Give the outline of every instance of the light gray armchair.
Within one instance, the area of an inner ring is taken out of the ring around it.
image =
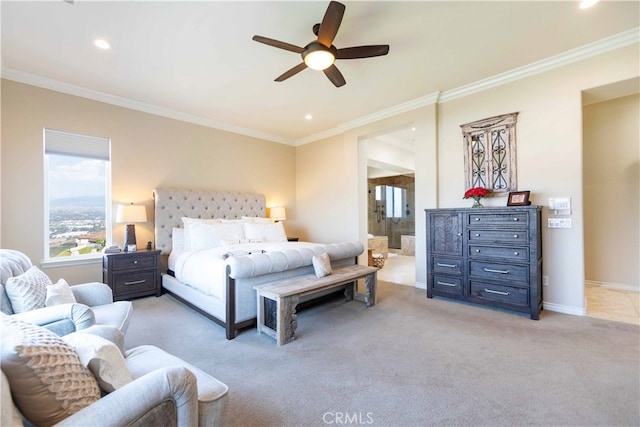
[[[15,313],[10,299],[5,290],[5,285],[10,277],[18,276],[29,270],[32,266],[30,259],[23,253],[15,250],[5,249],[0,249],[0,310],[5,314],[18,316],[19,319],[45,327],[59,335],[65,335],[69,333],[87,328],[95,324],[100,325],[107,325],[115,327],[124,334],[128,327],[132,312],[132,304],[128,301],[120,301],[114,302],[111,288],[104,283],[94,282],[71,286],[71,290],[77,302],[41,308],[21,313]]]
[[[224,425],[228,398],[228,387],[210,375],[177,357],[166,352],[155,346],[145,345],[123,351],[124,336],[115,328],[106,326],[94,326],[78,332],[80,337],[89,334],[101,336],[117,345],[122,354],[133,381],[106,395],[56,424],[62,426],[149,426],[153,425],[214,427]],[[24,388],[24,375],[5,373],[5,358],[11,349],[3,348],[2,378],[0,426],[22,426],[25,418],[13,401],[11,391],[12,386],[17,389]],[[3,342],[12,342],[6,331],[0,331],[3,335]]]

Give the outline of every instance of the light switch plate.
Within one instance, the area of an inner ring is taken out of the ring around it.
[[[572,228],[572,219],[570,218],[548,218],[548,228]]]

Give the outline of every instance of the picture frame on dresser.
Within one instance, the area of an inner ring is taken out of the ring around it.
[[[510,192],[508,196],[507,206],[527,206],[531,204],[530,200],[529,202],[530,191],[519,191],[517,192]]]

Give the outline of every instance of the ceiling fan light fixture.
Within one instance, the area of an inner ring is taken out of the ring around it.
[[[335,61],[335,53],[330,49],[317,42],[313,42],[307,46],[302,55],[305,64],[310,68],[316,70],[324,70],[332,65]]]

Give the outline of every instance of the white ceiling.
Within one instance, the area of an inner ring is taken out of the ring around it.
[[[303,46],[315,38],[311,27],[322,19],[329,1],[275,2],[268,1],[250,2],[89,1],[77,0],[72,4],[58,0],[45,2],[1,1],[2,77],[193,122],[294,145],[317,139],[368,117],[522,67],[639,27],[639,1],[604,1],[589,10],[579,10],[577,1],[442,1],[346,1],[346,12],[334,44],[339,48],[370,44],[390,44],[390,53],[383,57],[335,62],[348,84],[336,89],[321,72],[308,69],[280,84],[272,80],[302,60],[297,54],[251,41],[256,34]],[[93,38],[105,38],[113,45],[110,51],[100,51],[92,45]],[[313,120],[304,120],[305,114],[313,114]]]

